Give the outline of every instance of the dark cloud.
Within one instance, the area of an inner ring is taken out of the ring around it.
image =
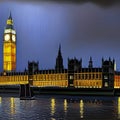
[[[116,4],[120,4],[120,0],[12,0],[10,1],[22,2],[35,2],[33,3],[38,2],[52,2],[63,3],[67,2],[65,3],[72,3],[79,4],[90,3],[90,2],[95,4],[98,5],[99,5],[103,7],[108,7]],[[5,1],[9,1],[10,0],[7,0]],[[1,0],[3,1],[5,0]]]
[[[98,5],[105,6],[111,6],[116,4],[120,4],[120,0],[87,0],[87,2],[91,2]],[[83,1],[84,1],[85,0],[83,0]]]

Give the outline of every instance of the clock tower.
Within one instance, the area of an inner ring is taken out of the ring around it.
[[[3,48],[3,71],[9,71],[9,72],[17,70],[16,69],[16,31],[14,29],[13,24],[13,20],[11,14],[11,12],[7,20],[5,29],[4,30]]]

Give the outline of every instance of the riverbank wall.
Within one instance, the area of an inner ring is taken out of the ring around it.
[[[105,89],[101,88],[64,88],[54,87],[56,88],[50,87],[42,87],[44,88],[38,87],[31,87],[32,90],[34,95],[52,94],[57,95],[71,95],[86,96],[120,96],[120,89],[111,89],[105,88],[107,89],[103,88]],[[0,86],[0,94],[10,94],[10,93],[14,94],[18,94],[19,97],[19,90],[20,86]]]

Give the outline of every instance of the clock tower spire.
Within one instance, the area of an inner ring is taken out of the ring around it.
[[[10,14],[7,20],[5,29],[4,30],[3,48],[3,71],[15,71],[16,69],[16,32],[13,25],[14,25],[11,13],[10,11]]]

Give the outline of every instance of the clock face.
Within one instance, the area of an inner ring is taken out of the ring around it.
[[[12,41],[15,42],[16,40],[15,35],[12,35]]]
[[[8,34],[6,34],[5,37],[5,41],[8,41],[10,39],[10,35]]]

